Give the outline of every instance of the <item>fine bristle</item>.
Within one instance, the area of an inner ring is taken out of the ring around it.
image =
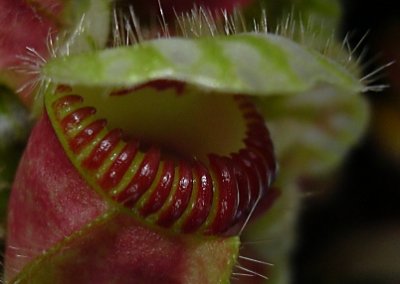
[[[361,48],[368,35],[368,32],[364,34],[354,47],[349,44],[353,34],[349,32],[345,36],[341,41],[333,30],[328,36],[323,23],[319,22],[311,16],[305,21],[301,15],[296,15],[292,11],[274,26],[273,33],[290,39],[306,47],[317,51],[342,66],[357,77],[361,76],[363,70],[367,69],[367,63],[363,63],[368,50],[365,47]],[[273,29],[268,25],[267,11],[263,8],[258,19],[255,18],[251,21],[246,21],[242,12],[240,9],[236,9],[230,14],[223,10],[212,11],[209,9],[200,6],[181,14],[175,13],[174,35],[179,37],[190,38],[226,36],[249,32],[262,33],[269,33]],[[363,92],[379,92],[389,87],[383,84],[373,84],[382,76],[384,76],[383,71],[394,63],[390,62],[365,75],[360,81],[364,85]],[[164,21],[160,21],[161,27],[157,30],[164,31],[158,34],[158,37],[170,37],[169,25]],[[134,30],[136,33],[140,33],[138,29],[135,29],[138,25],[133,28],[128,25],[129,21],[125,23],[126,31]]]
[[[359,76],[359,64],[363,56],[363,52],[358,56],[355,55],[364,39],[364,36],[356,47],[351,48],[349,44],[349,35],[346,36],[341,44],[334,31],[329,35],[325,35],[326,30],[323,23],[317,22],[313,17],[309,17],[305,22],[300,15],[295,15],[293,11],[276,24],[273,30],[269,25],[267,17],[267,11],[262,8],[259,18],[255,18],[251,21],[246,20],[243,13],[240,9],[235,9],[229,13],[225,10],[214,10],[201,6],[196,6],[187,12],[179,13],[175,11],[175,18],[173,22],[169,22],[165,19],[162,7],[160,5],[158,23],[154,26],[142,26],[135,14],[133,7],[122,10],[114,9],[113,14],[112,31],[112,42],[114,47],[134,45],[146,40],[157,38],[167,38],[172,36],[176,37],[193,38],[223,36],[228,36],[243,33],[268,33],[272,30],[273,33],[290,39],[302,45],[317,51],[341,65],[345,68]]]
[[[111,15],[111,29],[108,47],[130,46],[139,44],[150,39],[175,37],[190,38],[228,36],[243,33],[273,33],[290,39],[306,47],[317,51],[328,58],[342,66],[357,77],[361,76],[360,71],[364,66],[360,67],[367,50],[359,50],[367,34],[363,37],[355,47],[351,47],[349,41],[351,34],[347,34],[341,44],[333,30],[330,35],[326,35],[326,29],[312,17],[308,17],[306,21],[302,19],[301,15],[290,13],[273,27],[269,26],[266,9],[262,9],[259,18],[255,18],[251,21],[247,20],[240,9],[235,9],[229,13],[225,10],[213,10],[200,6],[183,13],[175,12],[175,19],[168,21],[164,15],[162,7],[160,5],[158,20],[151,25],[142,25],[136,15],[133,6],[122,9],[115,7]],[[15,71],[29,75],[30,79],[19,88],[18,92],[30,92],[35,93],[36,109],[41,109],[43,89],[48,86],[48,79],[41,74],[41,70],[49,58],[65,56],[76,52],[71,49],[86,31],[89,19],[83,15],[72,31],[64,31],[56,34],[50,30],[47,39],[47,55],[41,54],[31,47],[26,47],[26,53],[18,56],[21,63],[13,68]],[[361,80],[365,91],[379,91],[387,87],[383,85],[368,85],[373,83],[382,70],[391,64],[387,64]]]

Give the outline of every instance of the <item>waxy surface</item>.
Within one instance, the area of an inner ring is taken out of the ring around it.
[[[6,255],[6,280],[34,283],[108,283],[117,279],[124,281],[118,283],[143,283],[144,278],[153,283],[185,283],[189,279],[202,279],[200,283],[214,283],[220,279],[227,279],[230,275],[220,275],[220,269],[224,270],[232,265],[236,256],[238,242],[235,238],[221,239],[216,238],[204,239],[194,239],[169,235],[147,227],[135,220],[131,216],[121,212],[111,206],[88,186],[69,161],[55,135],[47,116],[44,115],[33,130],[17,174],[10,201],[7,248]],[[193,269],[197,265],[201,265],[208,271]],[[220,251],[215,259],[215,251]]]

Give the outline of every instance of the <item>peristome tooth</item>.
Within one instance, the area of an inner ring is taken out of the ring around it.
[[[216,199],[217,204],[213,204],[216,208],[217,212],[214,219],[210,225],[207,233],[214,234],[222,233],[229,229],[233,222],[236,216],[239,202],[239,195],[236,178],[230,166],[230,163],[223,158],[215,155],[210,155],[209,158],[210,162],[210,166],[213,172],[218,192],[218,195]]]
[[[138,200],[151,185],[154,181],[157,172],[159,167],[160,159],[160,150],[155,147],[151,147],[146,153],[135,175],[127,186],[119,193],[113,198],[120,203],[129,208],[133,208]]]
[[[177,177],[178,181],[175,192],[173,193],[172,200],[168,207],[163,210],[158,219],[156,223],[164,227],[169,227],[180,218],[185,210],[186,210],[189,203],[192,192],[193,186],[193,176],[191,164],[182,160],[179,163],[177,170],[179,172]]]
[[[195,232],[206,220],[210,213],[212,205],[213,197],[213,183],[209,172],[207,168],[199,161],[195,161],[193,166],[194,176],[194,186],[193,190],[195,195],[196,193],[195,203],[190,213],[184,221],[182,226],[182,230],[187,233]]]
[[[75,136],[69,140],[69,143],[70,147],[74,154],[78,154],[84,147],[85,145],[89,144],[92,140],[96,138],[99,133],[106,127],[107,122],[103,119],[99,119],[91,123],[82,130]]]
[[[121,140],[122,136],[122,131],[119,129],[113,129],[99,142],[89,155],[83,162],[83,166],[91,170],[98,169],[104,162],[104,161],[110,154],[116,146]]]
[[[129,168],[135,156],[138,151],[138,143],[135,141],[129,141],[118,155],[118,156],[110,167],[100,180],[99,183],[103,190],[107,191],[107,192],[111,190],[118,185],[126,172]]]
[[[145,217],[149,215],[158,211],[163,205],[167,199],[171,190],[174,178],[175,172],[175,163],[171,160],[167,160],[162,162],[163,166],[161,176],[159,180],[157,185],[152,193],[139,210],[140,214]]]

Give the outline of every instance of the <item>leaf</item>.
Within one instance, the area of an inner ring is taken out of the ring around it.
[[[42,69],[43,78],[55,83],[96,87],[131,87],[162,79],[182,81],[200,88],[208,89],[220,93],[253,95],[263,97],[279,95],[287,96],[309,91],[321,85],[328,85],[354,93],[362,90],[362,86],[355,74],[351,73],[342,66],[330,59],[281,36],[270,34],[261,34],[252,33],[221,37],[193,39],[172,38],[152,40],[132,47],[124,47],[52,59]]]

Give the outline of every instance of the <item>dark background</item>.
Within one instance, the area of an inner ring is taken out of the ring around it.
[[[364,93],[371,106],[371,119],[369,128],[361,141],[353,148],[339,172],[325,187],[324,194],[317,194],[305,199],[298,228],[299,236],[298,246],[293,256],[294,283],[299,284],[305,283],[309,284],[326,283],[357,284],[365,283],[388,284],[400,283],[400,135],[400,63],[395,63],[381,71],[373,84],[387,84],[391,86],[381,92]],[[383,0],[379,1],[342,0],[344,11],[341,29],[341,38],[349,32],[351,45],[356,46],[364,35],[366,36],[357,52],[366,49],[364,63],[364,74],[368,74],[374,70],[394,60],[400,61],[400,10],[398,1]]]

